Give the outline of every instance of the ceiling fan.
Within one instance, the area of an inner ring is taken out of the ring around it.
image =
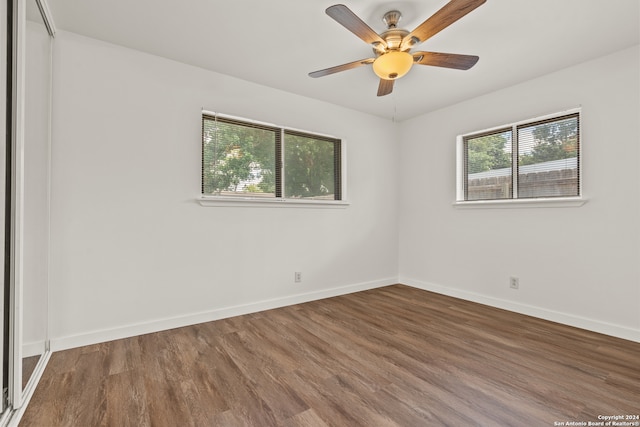
[[[469,69],[477,63],[479,56],[422,51],[410,52],[413,47],[425,41],[483,4],[487,0],[452,0],[411,32],[396,27],[401,18],[401,13],[395,9],[384,14],[383,20],[389,29],[379,35],[346,6],[341,4],[333,5],[326,9],[326,14],[364,41],[372,46],[376,58],[368,58],[309,73],[310,77],[316,78],[371,64],[375,73],[380,79],[377,95],[382,96],[392,93],[395,80],[405,75],[411,68],[413,64],[427,65],[464,70]]]

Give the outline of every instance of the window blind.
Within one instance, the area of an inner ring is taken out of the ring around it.
[[[580,141],[579,128],[579,118],[578,113],[517,126],[518,156],[517,168],[518,180],[517,198],[560,197],[579,196],[579,147]]]
[[[512,174],[512,128],[506,128],[484,133],[464,137],[464,178],[465,200],[482,200],[509,199],[513,197]]]
[[[254,197],[278,197],[276,189],[279,178],[280,170],[276,161],[276,151],[281,141],[281,134],[279,129],[250,122],[244,122],[224,117],[203,115],[202,122],[202,194],[209,195],[213,194],[222,195],[250,195]]]

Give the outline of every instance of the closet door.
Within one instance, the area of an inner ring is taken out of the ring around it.
[[[8,320],[9,308],[5,303],[8,299],[9,278],[5,273],[6,262],[5,257],[5,249],[7,242],[5,222],[5,207],[7,199],[6,177],[7,145],[11,142],[7,135],[7,104],[11,105],[7,92],[7,68],[9,64],[7,60],[7,46],[9,35],[9,17],[8,2],[2,1],[0,5],[0,93],[0,133],[1,137],[0,150],[0,215],[1,233],[3,237],[3,242],[0,246],[0,270],[3,286],[0,296],[0,329],[3,335],[2,346],[0,353],[0,383],[2,387],[2,394],[0,400],[0,414],[4,412],[7,406],[6,398],[8,394],[9,352],[9,324]]]
[[[23,180],[23,237],[22,245],[23,251],[22,296],[22,333],[21,340],[22,358],[22,390],[26,387],[40,360],[47,350],[48,340],[48,285],[49,263],[49,210],[51,86],[51,56],[52,40],[38,0],[25,0],[26,20],[24,31],[25,38],[24,55],[24,101]]]
[[[23,404],[31,397],[50,354],[48,334],[48,294],[49,258],[51,115],[53,23],[45,0],[0,0],[0,122],[0,193],[0,222],[4,241],[0,248],[3,290],[0,294],[0,328],[3,332],[3,344],[0,353],[0,383],[2,387],[0,398],[0,426],[18,422],[24,408]]]
[[[52,26],[45,17],[50,16],[44,0],[11,0],[15,25],[13,29],[13,65],[11,122],[12,136],[10,157],[11,172],[8,176],[11,182],[10,211],[10,231],[9,284],[11,291],[9,298],[10,316],[8,403],[12,409],[19,409],[29,399],[44,368],[49,353],[48,334],[48,309],[50,154],[52,52]]]

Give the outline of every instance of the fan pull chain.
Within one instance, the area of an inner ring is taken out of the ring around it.
[[[395,123],[396,123],[397,111],[397,99],[394,93],[393,99],[394,105],[394,109],[392,118],[392,122]]]

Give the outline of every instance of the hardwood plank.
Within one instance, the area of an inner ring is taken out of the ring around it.
[[[395,285],[363,292],[60,352],[53,354],[20,425],[25,426],[291,426],[456,426],[461,425],[506,426],[554,425],[557,421],[596,421],[599,414],[640,414],[640,343],[627,341],[404,286]]]
[[[283,422],[282,427],[329,427],[320,417],[318,417],[312,409],[310,409],[298,414]]]
[[[112,426],[133,427],[142,427],[151,425],[150,414],[148,404],[148,397],[143,386],[144,382],[139,370],[133,370],[135,371],[121,372],[109,375],[106,381],[106,392],[108,397],[106,409],[106,416],[104,421],[104,425]]]

